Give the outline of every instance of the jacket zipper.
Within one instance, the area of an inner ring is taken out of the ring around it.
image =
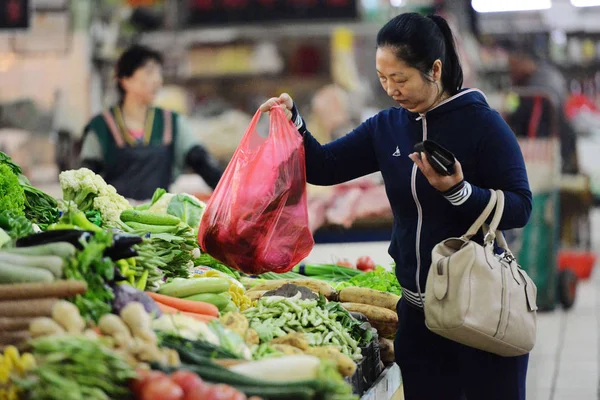
[[[423,308],[423,296],[421,291],[420,282],[421,257],[420,254],[420,241],[423,219],[423,214],[422,207],[418,198],[416,186],[416,181],[418,168],[416,164],[413,167],[411,181],[411,189],[414,201],[417,207],[418,217],[417,223],[416,240],[415,244],[416,252],[417,269],[416,274],[416,285],[419,298],[419,303]],[[427,138],[427,126],[426,117],[424,114],[419,117],[422,121],[422,139],[424,142]]]
[[[420,286],[420,271],[421,267],[420,244],[420,239],[423,221],[423,214],[422,207],[418,198],[416,187],[416,180],[418,168],[415,163],[412,170],[411,187],[412,195],[416,205],[418,213],[417,229],[416,236],[416,245],[415,243],[416,253],[417,269],[416,276],[417,294],[418,292],[420,306],[423,307],[423,297]],[[430,110],[430,111],[459,97],[471,92],[479,92],[487,100],[484,93],[477,89],[470,89],[459,93],[445,100]],[[422,139],[423,141],[427,140],[427,127],[426,114],[420,114],[417,120],[422,119],[422,133],[423,131]]]

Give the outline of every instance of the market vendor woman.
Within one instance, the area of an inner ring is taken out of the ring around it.
[[[443,240],[463,235],[482,212],[492,196],[489,189],[502,190],[505,196],[505,207],[500,226],[502,230],[523,227],[528,221],[532,207],[532,197],[522,154],[514,134],[498,113],[489,106],[483,93],[474,89],[463,89],[463,75],[450,28],[443,18],[409,13],[396,16],[380,30],[377,37],[376,71],[382,87],[398,106],[380,112],[346,135],[326,145],[319,144],[309,132],[290,96],[285,94],[267,101],[260,109],[265,112],[277,105],[284,105],[288,115],[304,138],[308,182],[317,185],[334,185],[379,171],[383,176],[394,219],[393,234],[389,251],[396,263],[396,276],[402,288],[402,299],[397,303],[398,329],[394,344],[396,361],[401,370],[406,400],[484,400],[524,400],[528,354],[516,357],[503,357],[457,343],[431,332],[426,326],[423,306],[425,293],[433,288],[425,287],[434,246]],[[433,140],[449,150],[456,156],[455,173],[450,176],[438,174],[425,155],[413,152],[415,144],[426,139]]]
[[[151,106],[163,83],[161,55],[150,49],[136,45],[124,52],[118,61],[116,68],[117,85],[121,96],[120,103],[92,119],[85,128],[83,137],[81,154],[82,166],[90,169],[99,174],[121,194],[128,198],[136,200],[146,200],[151,198],[156,188],[167,188],[187,165],[201,176],[210,187],[215,188],[222,174],[222,170],[218,164],[197,140],[184,118],[175,113]]]

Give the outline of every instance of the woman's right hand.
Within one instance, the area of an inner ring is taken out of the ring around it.
[[[286,93],[282,93],[279,97],[275,97],[271,98],[264,103],[259,107],[260,111],[264,113],[268,113],[273,107],[277,106],[282,105],[287,118],[290,120],[292,119],[292,111],[294,104],[292,99],[290,95]]]

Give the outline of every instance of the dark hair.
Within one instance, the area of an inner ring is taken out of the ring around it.
[[[134,72],[145,65],[149,61],[154,61],[162,65],[163,61],[161,54],[151,49],[141,45],[134,45],[128,49],[122,54],[117,62],[115,74],[118,81],[117,85],[121,98],[125,96],[125,91],[120,82],[120,79],[133,76]]]
[[[440,59],[442,63],[442,87],[451,95],[455,95],[463,86],[463,72],[456,49],[453,34],[446,20],[440,16],[432,15],[426,17],[416,13],[404,13],[393,18],[381,28],[377,36],[377,47],[392,47],[396,52],[397,57],[418,70],[428,79],[435,59]]]

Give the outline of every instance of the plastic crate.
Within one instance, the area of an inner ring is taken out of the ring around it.
[[[347,380],[353,387],[354,394],[361,396],[369,389],[382,373],[383,368],[380,357],[379,340],[376,331],[374,331],[373,339],[370,344],[361,348],[361,352],[363,357],[357,364],[357,369],[355,373],[352,377],[348,377]]]

